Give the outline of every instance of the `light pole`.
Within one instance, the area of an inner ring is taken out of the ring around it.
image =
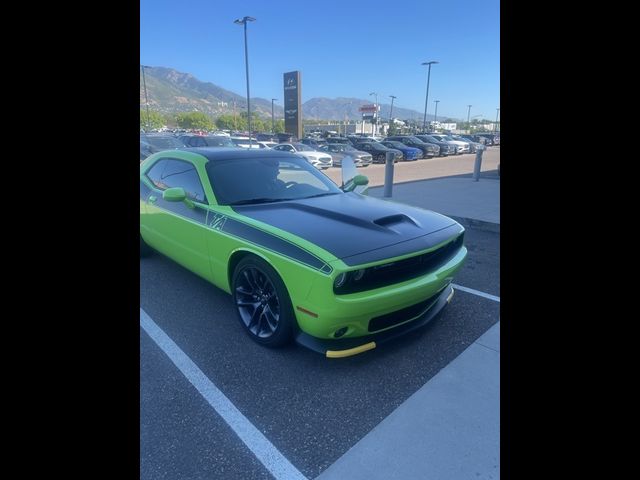
[[[271,99],[272,105],[272,126],[271,133],[273,134],[275,133],[274,122],[274,101],[278,99],[273,98]]]
[[[373,123],[373,134],[375,137],[376,133],[377,114],[378,106],[378,96],[377,92],[372,92],[368,95],[374,95],[375,97],[375,109],[374,116],[373,118],[376,123]]]
[[[434,123],[435,125],[437,122],[437,112],[439,100],[434,100],[435,106]]]
[[[428,103],[429,85],[430,81],[430,77],[431,65],[439,63],[438,61],[430,61],[428,62],[423,62],[422,65],[428,65],[428,72],[427,85],[426,92],[425,105],[425,109],[423,121],[423,130],[425,130],[426,126],[427,107]]]
[[[394,99],[397,98],[397,97],[393,95],[390,95],[391,100],[390,115],[390,127],[393,122],[393,115],[392,117]]]
[[[496,119],[494,126],[494,133],[496,133],[497,125],[498,121],[498,117],[500,108],[497,108]]]
[[[470,130],[471,130],[469,122],[470,118],[470,112],[472,105],[468,105],[468,116],[467,121],[469,132],[467,133],[471,133]]]
[[[147,133],[150,129],[149,105],[148,101],[146,84],[145,73],[145,68],[148,68],[144,65],[141,65],[142,73],[143,77],[143,81],[145,96],[146,109],[147,119]]]
[[[247,22],[251,21],[255,21],[257,19],[247,16],[246,16],[241,19],[236,19],[233,23],[244,26],[245,59],[246,73],[247,95],[247,105],[248,117],[247,115],[249,134],[249,148],[252,148],[252,136],[251,119],[250,98],[249,75],[248,55],[247,36]]]

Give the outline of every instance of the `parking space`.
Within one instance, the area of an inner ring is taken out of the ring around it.
[[[277,350],[266,349],[252,342],[239,325],[229,296],[166,258],[157,254],[140,262],[140,306],[206,376],[273,445],[306,477],[314,479],[499,320],[499,303],[459,290],[452,302],[437,319],[420,332],[361,355],[333,361],[296,345]],[[270,474],[145,332],[141,328],[141,478],[271,478]],[[454,281],[460,285],[499,296],[499,234],[469,228],[465,240],[469,253],[467,262]]]

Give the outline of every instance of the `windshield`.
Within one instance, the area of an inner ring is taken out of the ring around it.
[[[205,140],[208,146],[217,147],[236,147],[236,145],[229,137],[221,136],[206,136]]]
[[[281,157],[271,157],[267,158],[256,157],[248,158],[212,161],[207,163],[206,168],[208,177],[219,205],[230,205],[253,204],[307,198],[321,195],[338,194],[342,192],[328,177],[321,173],[306,160],[301,158]]]
[[[407,136],[409,137],[405,137],[409,140],[410,144],[414,144],[421,145],[425,143],[419,138],[415,136]]]
[[[406,146],[400,142],[394,141],[387,141],[382,143],[384,145],[391,148],[397,148],[402,149]]]

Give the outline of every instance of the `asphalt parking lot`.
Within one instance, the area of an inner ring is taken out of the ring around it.
[[[251,423],[306,477],[314,479],[499,320],[499,303],[458,289],[452,302],[440,316],[419,333],[353,357],[332,360],[294,345],[280,350],[264,349],[250,340],[237,321],[230,296],[159,254],[140,260],[140,306]],[[140,391],[140,479],[274,478],[141,327]],[[465,240],[469,253],[467,261],[454,282],[459,285],[499,297],[500,234],[468,227]],[[400,165],[407,168],[419,162],[473,161],[474,155],[464,155],[457,158],[424,160]],[[384,169],[382,165],[365,168],[366,174],[374,168]]]

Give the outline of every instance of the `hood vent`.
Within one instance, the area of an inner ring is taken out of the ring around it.
[[[406,222],[408,222],[416,226],[418,226],[416,222],[411,218],[406,215],[402,214],[395,214],[397,215],[392,215],[379,218],[373,221],[376,224],[383,227],[386,227],[390,225]]]

